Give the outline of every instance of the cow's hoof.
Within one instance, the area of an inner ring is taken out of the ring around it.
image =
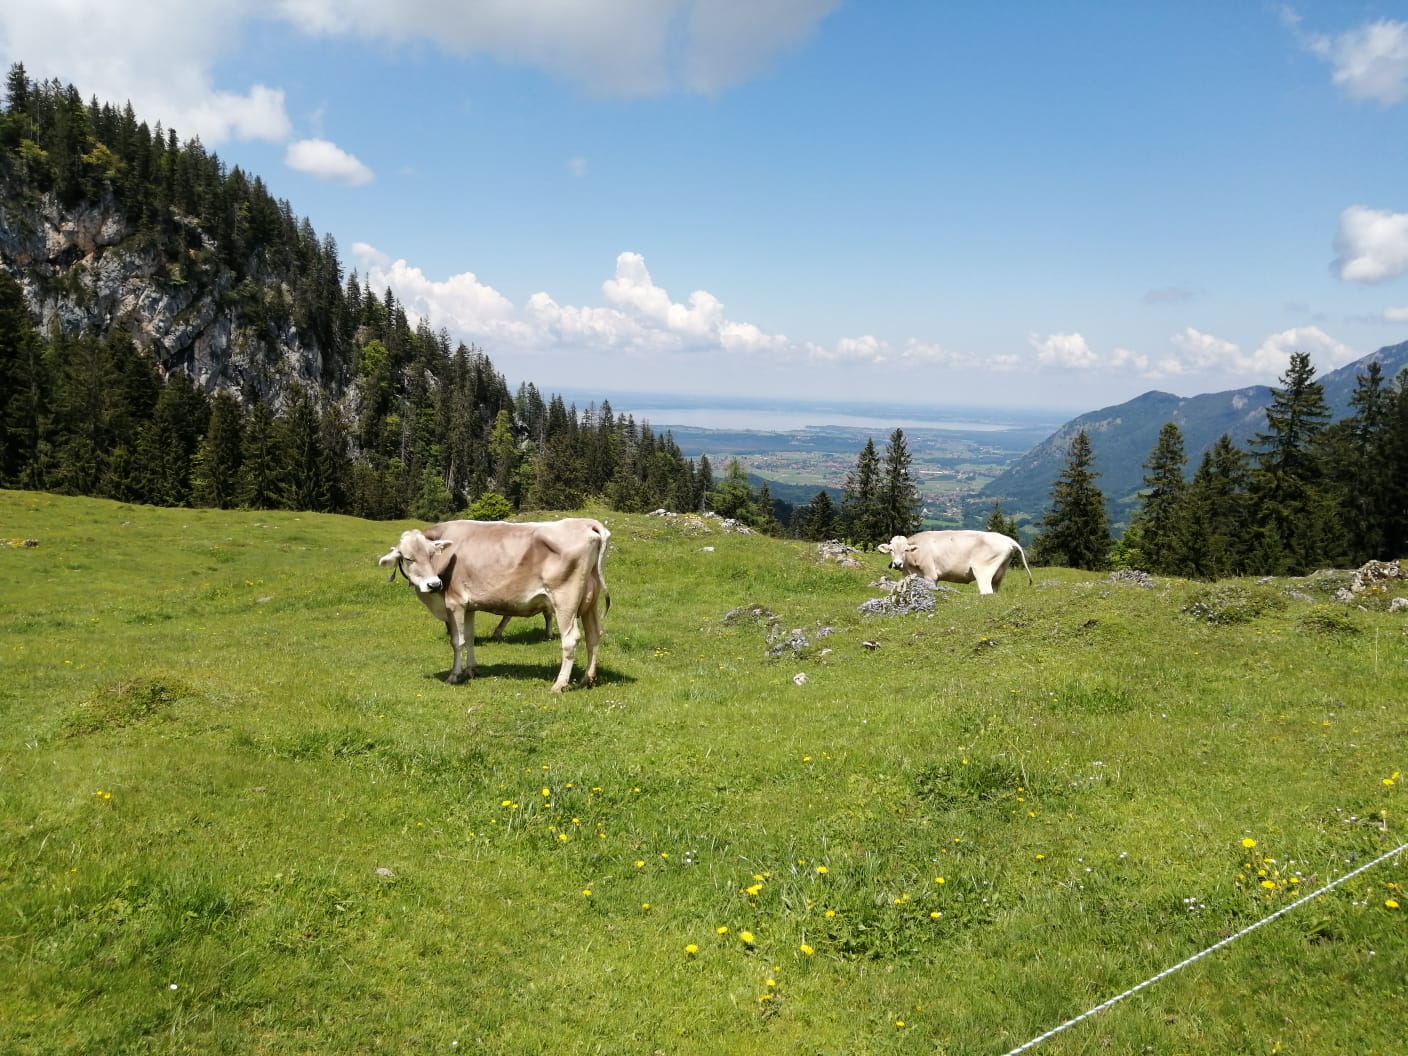
[[[452,672],[447,679],[447,684],[462,684],[469,681],[470,677],[470,673],[464,672],[456,673]]]

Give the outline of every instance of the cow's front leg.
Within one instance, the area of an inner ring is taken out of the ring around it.
[[[473,676],[474,668],[473,641],[473,615],[469,615],[469,637],[466,643],[465,613],[461,610],[447,609],[445,621],[453,655],[453,665],[447,681],[451,684],[456,684],[466,681]]]

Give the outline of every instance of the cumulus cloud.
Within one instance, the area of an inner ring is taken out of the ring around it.
[[[1333,66],[1332,82],[1351,98],[1391,105],[1408,99],[1408,22],[1380,19],[1337,35],[1300,34],[1305,47]],[[1291,15],[1292,24],[1298,29],[1298,19]]]
[[[1028,342],[1037,354],[1037,360],[1039,364],[1072,368],[1091,368],[1099,365],[1100,359],[1091,349],[1081,333],[1051,334],[1045,338],[1040,338],[1035,334],[1028,334]]]
[[[285,155],[285,163],[294,170],[321,179],[353,186],[361,185],[371,182],[374,177],[371,169],[354,156],[348,153],[329,141],[321,139],[306,139],[289,143]]]
[[[1240,368],[1247,374],[1267,375],[1274,373],[1279,376],[1289,364],[1291,354],[1297,352],[1308,353],[1317,370],[1322,372],[1343,366],[1359,358],[1358,352],[1314,326],[1289,329],[1267,337],[1255,352],[1239,361]]]
[[[1354,204],[1342,212],[1334,246],[1338,255],[1333,266],[1341,279],[1369,284],[1382,282],[1408,272],[1408,213],[1395,213]]]
[[[1408,323],[1408,306],[1391,306],[1384,309],[1383,316],[1383,321],[1391,323]]]
[[[1238,345],[1199,331],[1191,326],[1172,336],[1170,342],[1175,351],[1175,359],[1166,362],[1166,369],[1173,373],[1191,372],[1212,369],[1235,369],[1240,359],[1240,349]]]
[[[0,4],[0,57],[7,63],[23,62],[30,77],[73,83],[85,98],[95,95],[119,104],[130,101],[140,118],[175,129],[182,138],[199,138],[209,146],[234,138],[281,142],[291,134],[282,89],[256,83],[235,91],[216,88],[211,70],[230,47],[249,11],[237,0],[213,0],[197,5],[175,0],[152,0],[139,4],[116,4],[102,0],[70,0],[64,3]]]

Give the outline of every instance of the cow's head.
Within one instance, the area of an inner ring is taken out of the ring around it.
[[[395,578],[395,573],[398,568],[418,593],[432,593],[440,591],[444,583],[434,567],[434,558],[453,545],[452,541],[443,539],[430,540],[419,530],[413,529],[403,533],[398,544],[379,560],[380,567],[392,567],[391,579]]]
[[[904,569],[905,553],[909,548],[909,543],[907,537],[902,535],[896,535],[887,543],[878,544],[877,551],[890,555],[890,569]]]

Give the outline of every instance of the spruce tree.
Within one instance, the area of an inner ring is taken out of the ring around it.
[[[1002,510],[1000,501],[995,501],[994,506],[985,525],[985,530],[1007,536],[1020,543],[1020,535],[1015,519],[1005,516]]]
[[[1081,429],[1071,442],[1063,470],[1052,486],[1050,507],[1042,520],[1042,529],[1036,540],[1036,548],[1043,563],[1095,571],[1106,567],[1112,542],[1105,499],[1095,482],[1099,475],[1094,469],[1093,453],[1087,433]]]
[[[880,461],[872,438],[868,438],[865,446],[858,455],[856,464],[845,480],[841,513],[842,529],[851,544],[867,551],[882,542],[887,542],[891,536],[884,533],[885,524],[880,499]]]
[[[199,443],[192,470],[192,502],[200,506],[229,509],[237,504],[239,472],[243,429],[243,410],[237,399],[228,392],[218,392],[212,401],[206,432]]]
[[[1320,564],[1333,563],[1342,557],[1337,515],[1317,439],[1331,418],[1321,383],[1314,381],[1315,371],[1306,352],[1292,353],[1290,363],[1266,411],[1267,431],[1257,434],[1253,441],[1252,512],[1254,538],[1250,571],[1261,574],[1301,574]]]
[[[1138,506],[1131,523],[1131,531],[1138,537],[1144,571],[1171,573],[1187,513],[1186,496],[1187,484],[1184,473],[1186,462],[1183,435],[1176,423],[1168,422],[1161,429],[1155,446],[1145,464],[1144,487],[1139,496]]]
[[[1374,361],[1357,378],[1356,387],[1350,398],[1351,414],[1327,427],[1318,438],[1328,471],[1328,482],[1336,489],[1348,557],[1354,566],[1375,558],[1387,559],[1396,555],[1387,551],[1388,523],[1394,498],[1391,482],[1392,449],[1391,436],[1393,394],[1384,379],[1381,363]]]
[[[885,452],[878,498],[880,522],[876,536],[877,541],[886,541],[896,535],[910,535],[919,527],[921,502],[912,470],[912,456],[902,429],[896,428],[890,437]]]

